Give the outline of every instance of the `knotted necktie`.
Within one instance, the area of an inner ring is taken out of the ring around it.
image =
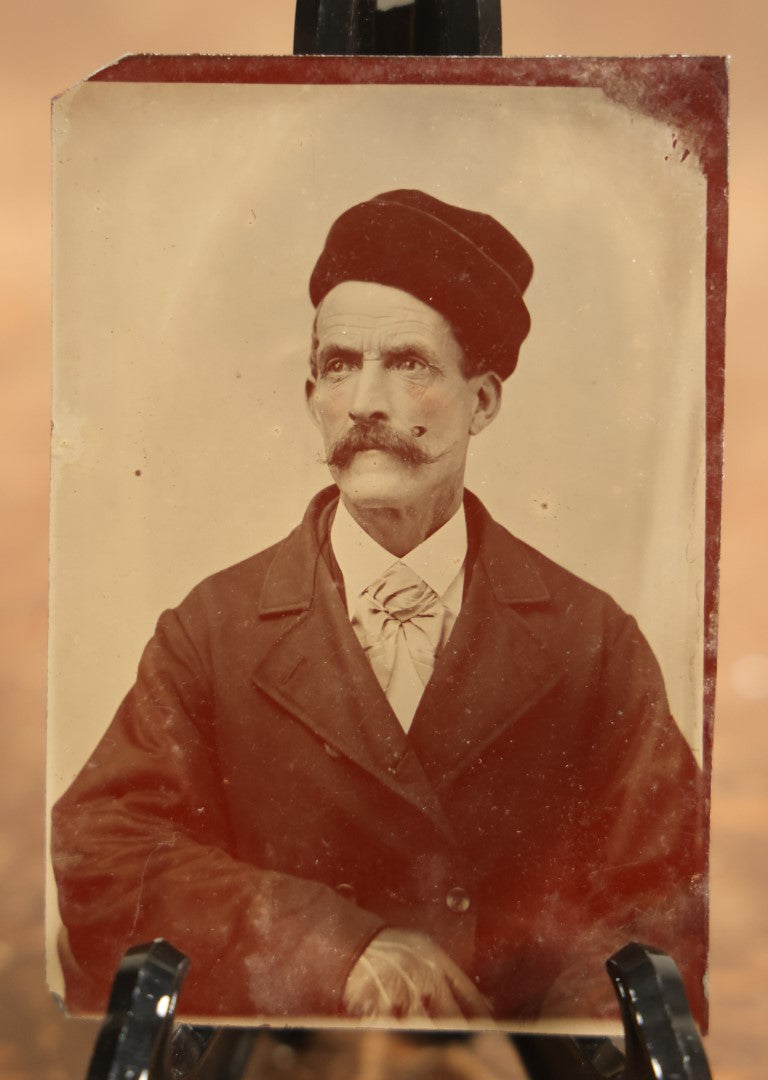
[[[352,619],[352,624],[377,678],[404,729],[408,731],[422,693],[433,672],[436,655],[442,643],[447,609],[433,590],[416,574],[401,562],[396,562],[362,594]]]

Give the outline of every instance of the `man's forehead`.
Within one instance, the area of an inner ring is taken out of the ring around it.
[[[453,336],[450,326],[442,315],[425,303],[405,291],[376,283],[351,281],[341,283],[329,292],[318,307],[316,319],[316,332],[319,340],[329,337],[354,337],[367,331],[429,338]]]

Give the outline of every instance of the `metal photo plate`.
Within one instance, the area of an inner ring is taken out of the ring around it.
[[[605,960],[630,940],[666,950],[681,968],[695,1019],[706,1028],[708,810],[716,643],[726,259],[727,62],[720,58],[399,58],[129,56],[54,101],[54,353],[49,761],[52,856],[48,910],[49,984],[75,1014],[101,1014],[124,949],[162,936],[191,960],[179,1013],[218,1023],[607,1033],[620,1030]],[[394,615],[376,585],[384,560],[413,571],[430,600]]]

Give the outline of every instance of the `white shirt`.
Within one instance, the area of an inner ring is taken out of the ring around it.
[[[357,524],[340,499],[330,531],[330,543],[343,578],[348,614],[351,620],[364,591],[398,561],[403,563],[416,574],[435,592],[447,609],[444,641],[452,629],[461,608],[467,547],[467,531],[463,504],[448,521],[414,549],[399,559],[380,545]],[[397,677],[388,691],[387,696],[404,729],[408,731],[424,689],[407,653]]]

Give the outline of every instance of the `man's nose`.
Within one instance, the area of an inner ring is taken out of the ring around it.
[[[362,422],[389,419],[390,407],[387,373],[383,363],[379,359],[365,357],[355,377],[354,393],[349,411],[350,418],[356,422]]]

